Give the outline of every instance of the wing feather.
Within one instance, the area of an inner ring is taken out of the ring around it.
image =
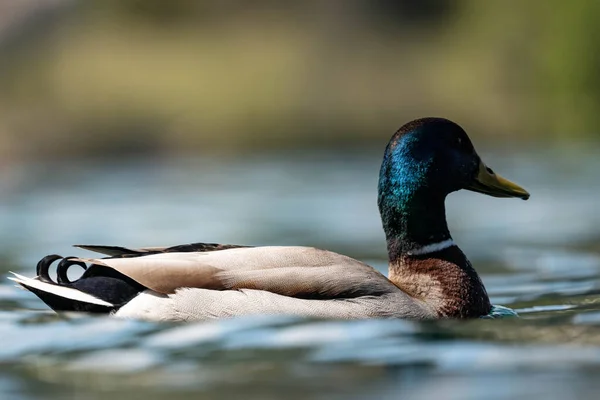
[[[196,243],[187,244],[165,247],[166,246],[158,247],[128,248],[120,246],[100,245],[73,245],[75,247],[106,255],[112,257],[133,257],[166,252],[203,252],[216,251],[237,248],[247,248],[251,246],[198,242]]]
[[[331,252],[307,247],[254,247],[252,248],[234,248],[217,251],[206,252],[160,253],[131,258],[107,258],[99,260],[85,260],[94,263],[108,266],[131,278],[150,289],[163,294],[170,294],[182,288],[200,288],[217,290],[244,289],[263,290],[287,296],[306,298],[320,298],[353,297],[389,293],[399,290],[390,281],[370,266],[346,256]]]

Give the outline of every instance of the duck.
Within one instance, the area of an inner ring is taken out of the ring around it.
[[[481,160],[464,128],[447,119],[428,117],[410,121],[396,131],[386,146],[379,174],[377,202],[386,239],[389,272],[387,277],[362,261],[327,250],[300,246],[254,246],[208,243],[195,243],[165,247],[130,248],[118,246],[84,245],[75,246],[103,255],[93,258],[46,256],[37,264],[35,277],[29,278],[15,273],[9,278],[34,294],[55,312],[81,312],[107,314],[115,317],[157,321],[191,321],[259,314],[275,314],[316,318],[354,319],[363,318],[399,318],[412,319],[475,318],[489,316],[493,308],[483,283],[470,261],[453,240],[446,221],[445,200],[449,194],[463,189],[495,197],[529,199],[530,194],[520,186],[498,175]],[[67,272],[73,265],[84,269],[80,278],[70,281]],[[55,278],[50,276],[49,267],[57,261]]]

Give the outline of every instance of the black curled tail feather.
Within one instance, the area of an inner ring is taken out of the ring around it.
[[[47,283],[56,284],[63,286],[69,286],[72,282],[68,277],[68,271],[71,266],[75,265],[87,270],[88,266],[83,261],[79,260],[75,257],[64,257],[54,254],[53,255],[49,255],[41,259],[36,266],[36,271],[39,280]],[[56,267],[56,281],[51,278],[49,271],[52,264],[58,260],[61,260]]]
[[[67,271],[71,266],[75,265],[81,267],[84,271],[88,269],[88,266],[84,262],[80,260],[76,260],[75,257],[64,257],[60,262],[57,267],[57,283],[60,285],[67,285],[72,283],[68,277]]]
[[[40,259],[36,267],[38,280],[54,285],[68,287],[93,296],[114,305],[113,307],[109,307],[82,302],[57,295],[49,291],[44,291],[32,288],[28,288],[55,311],[82,311],[96,313],[108,313],[118,309],[147,288],[127,276],[109,267],[92,263],[88,264],[76,257],[63,257],[59,255],[53,254]],[[74,265],[84,269],[84,274],[78,279],[71,281],[68,277],[68,269]],[[50,266],[60,259],[56,269],[56,281],[50,275]]]
[[[64,258],[60,255],[52,254],[54,255],[49,255],[43,258],[37,263],[36,270],[37,275],[39,280],[43,282],[55,284],[55,282],[51,278],[49,274],[49,269],[52,263],[58,260]]]

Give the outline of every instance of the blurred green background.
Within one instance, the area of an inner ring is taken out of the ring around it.
[[[600,103],[600,2],[592,0],[544,0],[491,2],[475,0],[344,0],[288,2],[272,1],[115,0],[95,1],[54,0],[0,1],[0,158],[2,165],[32,160],[98,158],[129,156],[256,152],[261,150],[375,146],[381,149],[391,134],[405,121],[422,116],[445,116],[462,124],[477,142],[513,139],[528,144],[597,140]]]
[[[315,321],[248,318],[180,326],[82,316],[72,320],[52,314],[34,294],[17,290],[8,279],[0,279],[0,399],[128,398],[223,399],[243,395],[245,399],[495,399],[597,399],[600,388],[600,215],[598,211],[600,155],[600,0],[511,0],[312,0],[296,1],[254,0],[0,0],[0,278],[13,271],[32,277],[37,260],[48,254],[91,256],[70,246],[73,242],[138,247],[173,245],[198,241],[260,245],[308,245],[332,250],[363,260],[384,273],[387,269],[386,245],[376,204],[377,175],[386,141],[403,123],[421,116],[444,116],[464,126],[487,164],[532,192],[528,202],[493,199],[465,192],[449,196],[446,209],[452,233],[480,274],[493,303],[517,309],[519,320],[424,323],[405,321]]]

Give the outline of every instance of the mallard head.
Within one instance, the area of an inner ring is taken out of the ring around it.
[[[482,161],[465,131],[454,122],[441,118],[424,118],[412,121],[401,127],[390,140],[385,152],[380,177],[380,190],[391,184],[394,189],[409,195],[421,190],[427,190],[443,196],[461,189],[466,189],[498,197],[515,197],[527,200],[530,194],[520,186],[505,179],[498,175]]]
[[[380,173],[378,202],[389,245],[390,239],[395,241],[399,251],[429,244],[450,238],[445,219],[444,200],[447,195],[462,188],[496,197],[514,197],[526,200],[530,195],[524,188],[503,178],[486,165],[477,153],[470,139],[463,129],[454,122],[441,118],[424,118],[412,121],[401,127],[392,137],[386,148]]]

